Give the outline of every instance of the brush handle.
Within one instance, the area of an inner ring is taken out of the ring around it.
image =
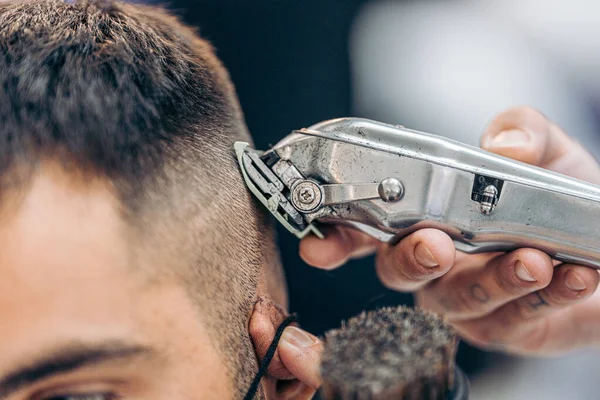
[[[362,390],[355,390],[350,383],[346,386],[342,388],[325,381],[319,393],[320,400],[425,400],[469,400],[470,387],[468,379],[465,373],[455,365],[454,374],[454,378],[451,390],[447,390],[448,382],[442,379],[444,384],[440,385],[439,377],[433,377],[429,380],[424,380],[419,382],[415,382],[411,385],[404,385],[382,390],[377,393],[374,393]]]
[[[448,394],[448,400],[468,400],[470,391],[470,384],[468,378],[464,372],[457,365],[455,368],[455,374],[454,387],[452,391]]]

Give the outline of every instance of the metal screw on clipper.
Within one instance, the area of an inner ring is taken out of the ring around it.
[[[386,202],[394,202],[399,201],[403,197],[404,193],[404,187],[402,183],[398,179],[392,178],[386,178],[380,182],[378,189],[379,196]]]
[[[315,195],[315,193],[313,189],[309,187],[304,187],[299,190],[299,201],[304,204],[310,204],[314,201]]]
[[[292,188],[292,194],[291,199],[294,206],[297,209],[302,212],[309,212],[317,209],[321,205],[322,199],[322,193],[320,187],[314,182],[308,180],[304,180],[295,184]]]

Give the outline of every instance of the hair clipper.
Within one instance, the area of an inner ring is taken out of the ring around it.
[[[246,184],[256,196],[286,228],[300,238],[310,233],[323,237],[319,229],[320,224],[338,223],[353,227],[385,242],[395,242],[419,229],[434,228],[445,232],[453,239],[458,250],[468,253],[507,251],[524,247],[540,249],[559,261],[600,268],[600,187],[497,155],[442,137],[365,119],[341,118],[322,122],[305,129],[295,130],[267,152],[255,151],[247,143],[237,142],[235,148]]]

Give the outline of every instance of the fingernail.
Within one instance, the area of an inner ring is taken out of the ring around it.
[[[302,330],[295,327],[287,327],[284,331],[281,340],[286,342],[296,347],[304,348],[305,347],[309,347],[318,342],[318,339]]]
[[[578,274],[574,271],[571,270],[566,273],[564,280],[566,286],[570,289],[574,291],[582,291],[584,290],[588,287]]]
[[[439,265],[430,251],[422,242],[419,242],[415,248],[414,254],[416,259],[419,264],[425,267],[429,268],[433,268]]]
[[[503,131],[493,137],[486,139],[486,147],[490,148],[519,147],[525,145],[530,142],[531,139],[528,133],[522,130],[516,129],[511,130]]]
[[[522,280],[528,282],[535,282],[536,280],[532,275],[527,269],[522,261],[518,260],[515,265],[515,271],[517,276]]]

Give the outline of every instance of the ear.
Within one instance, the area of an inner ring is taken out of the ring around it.
[[[310,376],[307,383],[306,375],[313,375],[305,373],[306,369],[298,364],[309,364],[307,369],[318,371],[319,357],[314,356],[314,351],[307,357],[296,359],[294,346],[290,346],[288,330],[296,332],[300,329],[288,327],[281,339],[277,350],[268,368],[267,373],[262,382],[267,400],[281,400],[286,399],[311,400],[318,386],[318,380]],[[287,313],[270,299],[261,297],[257,301],[250,319],[249,330],[259,362],[262,361],[274,339],[277,329],[286,317]],[[307,337],[314,342],[316,351],[319,356],[322,349],[322,343],[314,336],[306,333]]]

